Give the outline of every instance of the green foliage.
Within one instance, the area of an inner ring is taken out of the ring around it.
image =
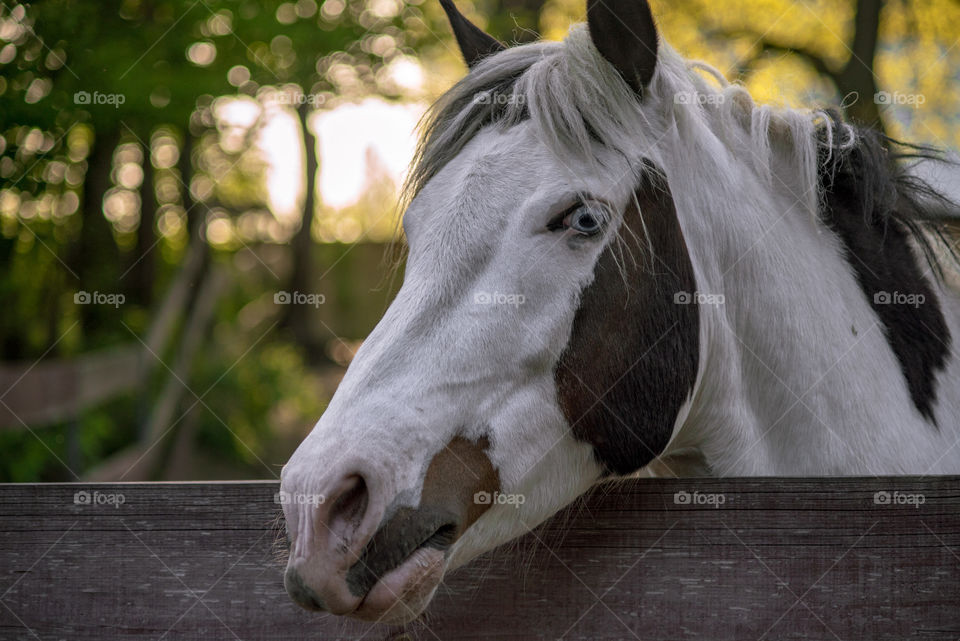
[[[269,459],[280,433],[300,434],[320,416],[329,400],[317,374],[306,367],[300,350],[281,333],[275,331],[278,309],[273,303],[269,277],[246,271],[233,280],[239,285],[220,306],[205,356],[193,371],[191,387],[204,401],[197,407],[200,417],[197,438],[198,445],[207,452],[242,465],[255,477],[275,478],[264,465],[284,462]],[[195,399],[191,393],[186,400],[186,406],[192,405]]]
[[[264,164],[252,147],[259,127],[254,123],[238,146],[229,144],[216,112],[217,96],[248,96],[256,106],[263,90],[272,84],[293,98],[308,91],[311,108],[337,93],[392,90],[378,84],[381,70],[393,57],[413,53],[412,45],[430,29],[409,30],[406,25],[421,22],[417,7],[396,0],[315,2],[146,0],[98,1],[48,0],[0,7],[0,288],[6,310],[0,317],[0,359],[28,364],[38,357],[64,358],[102,347],[129,343],[146,334],[156,306],[137,302],[135,276],[148,262],[152,289],[162,294],[181,266],[190,225],[202,225],[215,216],[236,216],[265,206]],[[308,391],[311,379],[292,345],[280,336],[265,337],[235,323],[237,308],[226,302],[190,381],[192,389],[215,384],[198,433],[203,444],[227,438],[218,455],[244,464],[256,459],[243,443],[256,450],[270,444],[269,429],[278,422],[301,426],[314,422],[326,401],[317,390]],[[0,433],[4,455],[0,475],[3,480],[71,480],[58,458],[82,471],[134,441],[162,378],[156,376],[145,394],[112,401],[86,413],[74,424]],[[74,295],[80,292],[127,293],[127,303],[115,307],[74,304]],[[146,199],[155,200],[156,214],[146,234],[140,223]],[[194,141],[189,159],[183,157],[188,139]],[[232,435],[214,415],[236,427]]]
[[[327,399],[321,396],[321,386],[316,377],[307,370],[296,347],[289,342],[271,341],[244,355],[238,352],[242,344],[235,344],[230,352],[218,350],[225,358],[205,363],[197,376],[197,386],[202,389],[213,386],[202,413],[198,434],[198,445],[221,458],[230,458],[250,469],[250,473],[258,477],[273,478],[269,471],[279,474],[279,467],[264,468],[262,464],[274,465],[284,461],[270,460],[271,442],[277,438],[276,429],[278,423],[296,427],[296,434],[315,421],[325,408]],[[224,341],[234,343],[224,337],[218,337],[217,345]],[[222,328],[226,333],[231,329],[228,325]]]
[[[0,482],[65,482],[78,480],[71,471],[79,475],[88,467],[126,446],[136,438],[137,415],[135,398],[131,394],[113,400],[86,413],[74,422],[27,430],[17,429],[8,431],[0,430],[0,450],[4,453],[0,460]],[[75,446],[71,447],[71,439],[75,439]]]

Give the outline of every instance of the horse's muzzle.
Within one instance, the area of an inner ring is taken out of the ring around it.
[[[293,601],[306,609],[389,623],[407,622],[419,615],[429,602],[446,569],[446,552],[461,535],[491,505],[476,500],[474,496],[499,490],[499,477],[485,454],[486,442],[474,443],[457,437],[434,456],[428,467],[417,506],[400,505],[396,489],[387,490],[376,473],[353,471],[334,480],[317,480],[314,475],[297,473],[305,467],[285,469],[282,495],[291,549],[284,583]]]

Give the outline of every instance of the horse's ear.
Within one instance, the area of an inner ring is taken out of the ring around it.
[[[592,42],[605,59],[613,65],[624,79],[640,95],[653,77],[657,59],[658,36],[650,8],[647,0],[587,0],[587,21]]]
[[[506,49],[504,45],[497,40],[480,29],[459,12],[452,0],[440,0],[441,5],[446,13],[462,54],[469,68],[473,68],[482,58]]]

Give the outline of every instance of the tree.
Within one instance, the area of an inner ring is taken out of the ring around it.
[[[770,53],[795,55],[809,64],[820,74],[832,82],[840,96],[844,97],[842,104],[850,118],[864,125],[884,130],[884,123],[875,97],[878,93],[877,81],[874,69],[879,36],[881,10],[884,4],[883,0],[856,0],[853,21],[853,33],[847,46],[849,54],[842,63],[837,63],[808,46],[790,43],[781,38],[752,30],[734,31],[720,27],[713,30],[712,34],[726,38],[745,37],[755,42],[758,52],[741,67],[741,71],[747,71],[762,55]]]

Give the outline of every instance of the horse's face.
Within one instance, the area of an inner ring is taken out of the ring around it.
[[[281,488],[289,499],[284,506],[291,549],[285,585],[293,598],[303,606],[366,619],[397,622],[413,618],[426,607],[445,571],[529,530],[589,488],[606,472],[628,473],[653,458],[669,438],[676,412],[662,420],[652,434],[632,434],[634,426],[619,417],[623,403],[649,403],[658,413],[665,400],[637,398],[636,377],[660,377],[635,361],[664,342],[653,327],[637,338],[633,325],[644,326],[637,316],[658,295],[650,288],[627,286],[643,282],[643,252],[666,237],[680,238],[677,229],[651,233],[641,222],[636,208],[670,209],[669,193],[636,176],[636,168],[621,156],[597,147],[589,164],[561,163],[537,139],[529,121],[506,128],[484,128],[418,192],[403,218],[409,253],[403,287],[379,324],[364,342],[324,415],[284,468]]]
[[[322,495],[285,506],[292,547],[289,580],[312,588],[325,610],[352,613],[366,594],[358,614],[378,618],[401,596],[404,602],[389,615],[401,618],[420,612],[446,568],[527,530],[581,493],[599,477],[600,469],[588,445],[573,438],[558,397],[555,373],[570,336],[580,294],[592,279],[596,260],[617,230],[629,191],[602,179],[570,179],[571,170],[558,165],[533,141],[526,123],[507,130],[483,132],[421,190],[403,218],[409,253],[403,287],[377,327],[364,342],[323,417],[284,469],[283,490],[293,495]],[[293,595],[309,603],[305,590]]]

